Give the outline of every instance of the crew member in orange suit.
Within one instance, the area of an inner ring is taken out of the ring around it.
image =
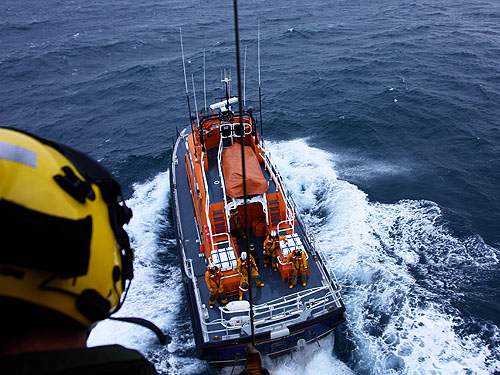
[[[286,236],[282,236],[278,235],[276,230],[272,230],[270,236],[269,234],[264,242],[264,267],[267,267],[271,261],[273,270],[276,271],[278,270],[277,266],[277,262],[278,250],[280,247],[280,241],[287,241]]]
[[[246,239],[246,235],[242,225],[241,220],[236,210],[235,210],[231,213],[230,222],[230,227],[231,233],[235,233],[240,235],[245,239]]]
[[[298,276],[299,272],[301,273],[302,283],[303,286],[306,286],[307,280],[307,274],[308,264],[305,252],[300,249],[296,249],[290,253],[287,258],[287,261],[292,263],[292,274],[291,283],[289,287],[290,289],[294,287],[297,283]]]
[[[222,279],[222,274],[217,266],[216,266],[211,262],[207,268],[205,276],[206,283],[210,293],[209,302],[211,310],[214,306],[217,295],[219,296],[221,303],[225,306],[228,302],[227,298],[225,294]]]
[[[263,287],[264,285],[261,280],[254,258],[250,254],[248,256],[246,252],[242,252],[240,257],[237,263],[237,269],[241,274],[239,290],[239,300],[242,300],[244,294],[248,289],[249,277],[247,257],[251,258],[250,259],[250,275],[255,279],[257,287]]]

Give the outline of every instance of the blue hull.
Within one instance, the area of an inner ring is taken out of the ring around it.
[[[282,337],[271,339],[269,333],[256,336],[256,346],[261,354],[271,356],[284,354],[290,351],[297,346],[297,342],[302,338],[307,344],[314,343],[319,339],[326,336],[332,332],[337,326],[345,321],[343,314],[346,308],[342,308],[307,322],[307,324],[300,324],[290,327],[290,334]],[[250,343],[250,338],[245,339],[221,341],[220,344],[211,343],[203,345],[199,358],[209,361],[213,366],[221,367],[243,362],[246,356],[245,351],[246,346]]]

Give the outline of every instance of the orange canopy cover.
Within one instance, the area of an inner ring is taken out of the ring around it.
[[[235,143],[223,151],[223,171],[227,195],[233,198],[241,197],[244,195],[243,190],[242,161],[241,163],[241,144]],[[255,195],[264,194],[268,188],[268,183],[263,175],[256,155],[251,147],[245,145],[244,149],[245,155],[245,165],[247,192],[247,195]]]

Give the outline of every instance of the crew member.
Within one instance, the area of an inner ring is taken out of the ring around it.
[[[254,244],[252,243],[249,244],[249,249],[248,253],[253,257],[257,264],[258,260],[259,261],[257,252]]]
[[[298,248],[289,254],[287,258],[287,262],[292,262],[292,274],[291,283],[289,287],[290,289],[294,287],[297,283],[298,275],[299,271],[301,273],[302,283],[303,286],[306,286],[307,280],[307,271],[308,265],[306,256],[305,252]]]
[[[222,275],[218,267],[211,262],[210,262],[206,272],[205,277],[206,283],[210,293],[209,302],[211,310],[214,306],[218,294],[221,302],[225,306],[228,302],[224,290],[222,279]]]
[[[120,186],[110,173],[86,155],[66,146],[12,129],[0,128],[0,299],[1,313],[0,368],[2,374],[81,374],[89,372],[93,374],[156,374],[155,367],[138,352],[116,345],[87,348],[87,337],[97,322],[108,318],[121,307],[133,276],[133,256],[128,237],[123,227],[132,218],[132,213],[125,203]]]
[[[271,260],[273,270],[278,272],[277,263],[278,250],[280,247],[280,241],[284,241],[287,242],[286,236],[278,235],[276,230],[272,230],[270,235],[267,236],[264,242],[264,252],[263,250],[264,258],[264,267],[268,266]]]
[[[257,287],[263,287],[264,285],[261,280],[254,258],[250,255],[243,251],[238,259],[237,264],[237,269],[241,274],[239,290],[239,300],[242,300],[244,292],[248,291],[249,284],[248,270],[248,266],[249,268],[248,262],[250,265],[250,275],[255,279]],[[249,261],[247,261],[247,257],[249,257]]]
[[[245,229],[244,231],[243,226],[241,223],[241,220],[236,210],[233,210],[231,214],[230,221],[230,227],[231,233],[235,234],[239,234],[241,236],[245,239],[246,239]]]

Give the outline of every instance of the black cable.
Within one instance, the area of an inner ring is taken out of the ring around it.
[[[246,245],[247,253],[249,250],[249,239],[248,216],[247,191],[246,181],[245,160],[245,129],[243,125],[243,110],[241,98],[242,97],[240,57],[239,38],[238,13],[237,6],[237,0],[234,1],[235,38],[237,67],[238,87],[238,94],[239,114],[240,128],[242,129],[241,140],[241,148],[242,168],[243,182],[244,204],[245,221]],[[251,267],[250,256],[247,256],[248,281],[249,289],[250,316],[251,332],[251,341],[253,346],[255,346],[255,335],[253,309],[253,299],[251,283]]]

